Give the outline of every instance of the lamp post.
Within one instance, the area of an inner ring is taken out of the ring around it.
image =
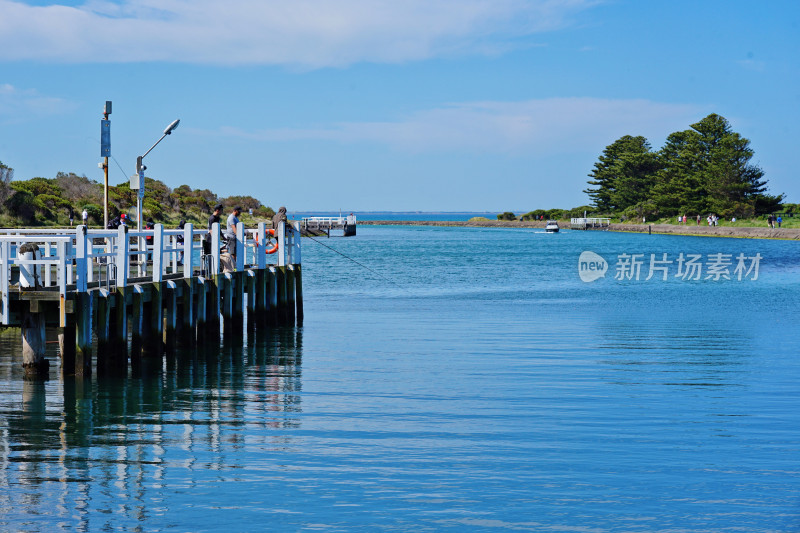
[[[101,121],[101,157],[105,158],[101,164],[104,174],[104,228],[108,228],[108,198],[109,194],[108,171],[109,156],[111,155],[110,144],[110,123],[109,116],[112,111],[112,101],[106,101],[104,106],[103,113],[104,117]]]
[[[141,231],[142,227],[142,202],[145,190],[144,175],[146,168],[143,163],[143,159],[168,135],[170,135],[178,126],[180,122],[180,119],[176,119],[166,127],[161,137],[141,156],[137,157],[136,168],[138,179],[137,212],[137,231]]]

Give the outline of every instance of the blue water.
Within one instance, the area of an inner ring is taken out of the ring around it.
[[[554,236],[536,230],[414,227],[360,227],[358,237],[303,240],[305,323],[302,328],[281,328],[200,352],[174,354],[145,378],[61,382],[54,370],[50,382],[37,384],[21,380],[16,335],[0,339],[0,530],[25,531],[463,531],[800,531],[800,372],[796,315],[800,292],[800,246],[793,242],[564,231]],[[614,279],[621,254],[664,255],[674,261],[681,254],[762,256],[757,277],[689,280],[676,277],[675,263],[666,281],[643,270],[639,279]],[[579,277],[578,256],[593,250],[608,262],[607,275],[588,284]]]

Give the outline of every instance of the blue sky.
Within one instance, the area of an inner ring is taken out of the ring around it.
[[[222,196],[250,194],[271,206],[287,205],[290,211],[337,210],[516,211],[584,205],[587,175],[603,149],[622,135],[643,135],[658,149],[669,135],[715,112],[729,119],[734,130],[751,140],[755,162],[765,170],[771,193],[787,193],[787,201],[800,202],[800,185],[794,166],[800,119],[800,1],[487,0],[157,0],[62,2],[0,0],[0,161],[14,168],[17,180],[71,171],[101,182],[99,134],[104,101],[113,100],[111,185],[132,175],[136,158],[149,148],[173,119],[181,118],[180,127],[147,157],[148,175],[174,187],[209,188]]]

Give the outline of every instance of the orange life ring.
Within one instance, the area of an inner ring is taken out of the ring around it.
[[[274,246],[266,249],[266,254],[272,254],[278,251],[279,245],[276,239],[276,242]],[[267,236],[275,236],[275,230],[273,229],[267,229],[266,232]],[[258,234],[256,234],[256,244],[258,244]]]

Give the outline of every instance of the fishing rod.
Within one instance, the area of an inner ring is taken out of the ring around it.
[[[403,290],[407,290],[406,288],[398,284],[398,283],[361,263],[337,250],[319,241],[310,235],[306,238],[308,238],[320,245],[338,254],[352,262],[371,272],[379,277]]]

